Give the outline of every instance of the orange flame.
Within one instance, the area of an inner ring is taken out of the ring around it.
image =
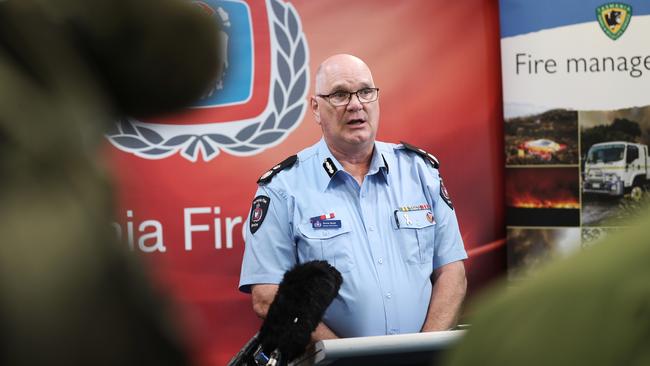
[[[513,206],[519,208],[549,208],[572,209],[580,209],[580,203],[573,199],[559,199],[555,200],[547,199],[536,199],[531,197],[524,199],[515,199],[513,202]]]
[[[580,209],[579,199],[578,178],[575,168],[550,168],[543,171],[532,169],[512,169],[507,171],[508,174],[506,182],[506,203],[507,207],[524,208],[551,209]]]

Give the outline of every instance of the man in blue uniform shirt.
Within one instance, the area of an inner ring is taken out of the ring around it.
[[[329,57],[318,68],[315,79],[315,95],[311,97],[311,108],[316,121],[322,128],[323,138],[316,144],[287,159],[261,176],[249,217],[239,290],[252,293],[253,310],[264,319],[285,272],[298,263],[314,260],[327,260],[339,270],[343,277],[342,287],[313,335],[314,340],[342,337],[364,336],[446,330],[455,324],[466,291],[466,281],[463,260],[467,258],[453,207],[438,171],[438,161],[431,154],[407,144],[398,145],[375,141],[379,120],[378,90],[367,65],[357,57],[342,54]]]

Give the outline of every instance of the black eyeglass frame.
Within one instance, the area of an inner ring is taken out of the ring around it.
[[[354,92],[338,91],[325,95],[321,94],[317,94],[316,96],[326,99],[328,102],[334,106],[344,106],[350,103],[353,94],[356,95],[359,102],[363,104],[368,103],[374,102],[374,101],[378,100],[379,94],[379,88],[361,88]],[[359,97],[358,92],[365,90],[370,90],[368,89],[376,91],[376,99],[369,101],[364,101]],[[348,95],[346,102],[341,104],[336,104],[332,103],[330,99],[332,95],[336,94],[338,93],[347,93]]]

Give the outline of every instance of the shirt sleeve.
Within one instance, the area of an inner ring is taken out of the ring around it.
[[[467,259],[467,256],[452,202],[444,188],[444,184],[438,170],[432,167],[427,166],[424,178],[429,199],[432,203],[432,207],[436,224],[435,230],[433,268],[434,270],[446,264],[461,260]]]
[[[279,284],[285,272],[293,267],[297,262],[297,256],[291,227],[289,207],[289,199],[285,192],[273,190],[267,186],[259,186],[253,202],[253,206],[246,222],[245,241],[245,247],[240,276],[239,291],[250,293],[252,284]],[[261,207],[261,211],[255,213],[255,201],[261,197],[265,197],[269,200],[267,208]],[[251,219],[257,228],[252,230]]]

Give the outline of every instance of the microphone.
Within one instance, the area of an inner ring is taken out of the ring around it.
[[[253,366],[286,364],[302,354],[309,343],[313,332],[322,318],[327,308],[337,295],[342,283],[342,277],[338,270],[325,261],[312,261],[297,265],[285,274],[260,330],[240,351],[230,362],[228,366],[248,365]]]

